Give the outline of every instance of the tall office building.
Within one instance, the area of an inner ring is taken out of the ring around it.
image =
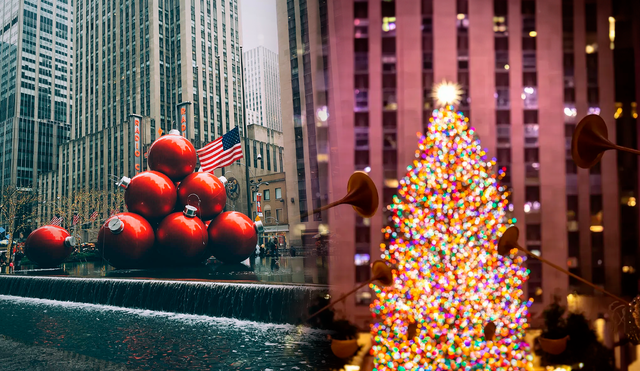
[[[282,132],[282,124],[280,94],[280,87],[278,58],[278,54],[262,46],[253,49],[244,51],[244,67],[245,99],[247,119],[247,125],[259,125]]]
[[[292,228],[290,235],[292,245],[311,247],[315,246],[314,236],[326,233],[329,213],[325,212],[304,216],[328,201],[330,178],[328,163],[330,150],[328,117],[329,83],[328,61],[329,55],[328,0],[277,0],[279,64],[282,110],[282,129],[284,138],[286,182],[287,186],[286,193],[289,198],[288,219]]]
[[[609,128],[610,138],[616,139],[611,21],[612,0],[468,0],[446,1],[422,0],[356,0],[328,2],[329,20],[318,9],[318,3],[304,0],[280,0],[278,4],[284,137],[290,161],[287,173],[298,171],[298,184],[288,177],[288,195],[300,195],[294,200],[303,212],[315,206],[310,199],[314,193],[314,159],[328,169],[317,181],[329,192],[328,202],[344,197],[347,180],[353,171],[367,171],[379,188],[381,202],[377,215],[367,220],[336,207],[327,213],[333,251],[329,279],[335,297],[370,278],[369,264],[380,257],[381,228],[389,223],[387,208],[417,149],[416,132],[424,132],[434,106],[431,95],[433,85],[444,80],[460,83],[464,92],[458,109],[468,116],[488,154],[508,171],[502,182],[512,190],[510,213],[521,230],[520,244],[547,259],[580,274],[616,294],[635,295],[637,288],[632,285],[637,243],[621,248],[619,184],[615,153],[606,153],[601,165],[589,171],[577,170],[570,158],[570,138],[577,120],[592,112],[603,116]],[[557,297],[566,300],[571,292],[592,303],[583,309],[595,318],[609,303],[564,274],[531,259],[527,263],[531,273],[524,292],[535,300],[531,309],[533,326],[539,325],[543,308]],[[335,308],[361,325],[372,320],[369,308],[372,294],[367,287]],[[327,112],[317,103],[328,95],[317,92],[316,86],[331,86]],[[309,70],[304,64],[307,50],[311,51]],[[328,66],[328,80],[318,71]],[[631,205],[632,194],[626,191],[626,205]],[[329,29],[328,38],[319,31]]]
[[[46,199],[80,188],[114,190],[114,178],[125,175],[132,176],[145,169],[144,154],[152,141],[172,129],[179,129],[198,148],[239,125],[242,132],[241,37],[237,0],[224,1],[210,0],[108,0],[78,1],[76,11],[74,112],[71,141],[57,149],[57,155],[61,160],[57,170],[39,178]],[[45,221],[51,211],[43,210]]]
[[[0,147],[0,185],[10,184],[22,187],[31,187],[36,183],[38,174],[54,169],[58,163],[55,153],[58,145],[69,139],[72,106],[73,30],[73,7],[68,0],[35,1],[1,0],[0,5]]]

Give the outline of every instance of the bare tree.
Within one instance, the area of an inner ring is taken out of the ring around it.
[[[6,232],[9,234],[8,253],[9,261],[13,261],[13,243],[17,235],[21,234],[25,235],[29,233],[36,223],[39,201],[40,198],[37,191],[32,188],[23,188],[10,185],[3,187],[0,196],[0,215],[6,228]]]

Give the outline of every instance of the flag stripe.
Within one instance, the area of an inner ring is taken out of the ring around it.
[[[216,168],[228,166],[237,160],[242,158],[242,149],[240,145],[237,145],[237,148],[234,148],[232,152],[226,154],[217,159],[217,161],[213,163],[203,163],[202,166],[203,170],[208,172],[216,169]]]
[[[202,160],[200,161],[205,161],[211,158],[216,156],[222,152],[224,151],[223,146],[222,144],[213,147],[205,152],[200,153],[199,151],[198,153],[198,157]]]
[[[197,152],[200,161],[201,171],[212,173],[215,169],[227,166],[240,159],[243,158],[242,146],[240,141],[238,128],[233,129],[221,137],[208,144]]]
[[[219,148],[222,148],[222,139],[218,138],[204,147],[198,150],[197,149],[198,156],[204,156],[209,154],[213,152]]]

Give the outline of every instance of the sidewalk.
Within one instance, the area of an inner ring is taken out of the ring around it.
[[[85,356],[78,354],[44,346],[28,345],[14,341],[0,335],[0,364],[3,369],[17,371],[25,370],[36,371],[127,371],[126,367],[101,360]]]

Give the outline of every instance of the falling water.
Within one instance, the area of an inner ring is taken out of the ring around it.
[[[316,298],[325,294],[326,290],[321,287],[294,285],[277,285],[210,282],[184,282],[160,280],[110,279],[39,277],[0,276],[0,295],[7,295],[94,304],[99,304],[158,311],[222,317],[270,323],[299,323],[308,312],[308,308]]]

